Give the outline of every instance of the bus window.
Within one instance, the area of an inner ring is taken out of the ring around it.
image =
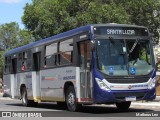
[[[84,44],[82,43],[80,43],[80,68],[84,69]]]
[[[73,51],[73,39],[70,39],[60,42],[59,56],[60,62],[59,60],[60,64],[60,65],[71,64],[72,63]]]
[[[91,67],[90,66],[90,62],[91,58],[90,55],[91,57],[90,52],[90,42],[88,40],[87,45],[87,68]]]
[[[36,52],[38,53],[34,53],[33,56],[33,60],[34,64],[33,62],[34,68],[34,70],[38,72],[39,70],[40,72],[41,62],[41,52]]]
[[[11,71],[10,67],[11,63],[11,57],[9,56],[10,57],[5,57],[5,68],[4,72],[6,73],[10,73]]]
[[[18,66],[18,72],[31,70],[31,66],[32,68],[31,63],[31,51],[26,51],[22,53],[19,53],[18,58],[18,63],[17,68]]]
[[[90,52],[90,42],[88,41],[86,42],[82,42],[78,45],[80,45],[80,66],[82,69],[87,68],[91,67],[90,66],[90,59],[91,61]]]
[[[18,58],[18,67],[17,65],[18,69],[18,72],[22,71],[21,70],[22,62],[22,53],[19,53]]]
[[[57,43],[53,43],[51,44],[47,46],[46,45],[45,58],[45,62],[44,60],[45,63],[45,67],[44,65],[45,68],[52,67],[56,65],[56,61],[57,47]]]
[[[12,59],[12,73],[15,74],[17,73],[17,58],[13,58],[15,59]]]
[[[32,63],[31,55],[31,51],[30,50],[26,52],[27,54],[27,55],[26,65],[29,71],[30,69],[31,71],[32,67],[31,61]]]
[[[57,53],[57,43],[53,43],[47,46],[46,47],[46,51],[45,56],[50,56]]]
[[[25,52],[23,52],[23,56],[22,69],[21,70],[23,71],[28,69],[27,66],[27,53]]]

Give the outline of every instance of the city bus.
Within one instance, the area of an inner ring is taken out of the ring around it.
[[[58,105],[67,107],[69,111],[77,111],[85,105],[100,104],[115,104],[119,110],[128,110],[132,101],[147,100],[147,101],[155,99],[156,93],[155,95],[156,72],[151,35],[146,27],[142,26],[122,24],[113,24],[96,24],[88,25],[76,28],[63,33],[22,46],[9,51],[4,54],[5,59],[4,76],[3,76],[5,87],[4,92],[12,98],[17,99],[21,99],[24,106],[35,106],[40,102],[57,102]]]

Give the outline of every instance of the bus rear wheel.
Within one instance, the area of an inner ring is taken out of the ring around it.
[[[35,100],[28,100],[27,92],[26,87],[23,87],[22,90],[22,102],[23,106],[29,107],[33,106],[37,106],[38,103],[36,102],[33,101]]]
[[[61,108],[66,108],[66,103],[64,102],[57,102],[57,105]]]
[[[118,102],[116,103],[116,107],[120,110],[125,111],[123,110],[128,110],[131,104],[131,102],[129,101],[125,102]]]
[[[71,86],[67,89],[66,96],[66,104],[69,111],[74,111],[72,112],[79,111],[82,106],[82,105],[77,103],[76,98],[75,90],[73,86]]]

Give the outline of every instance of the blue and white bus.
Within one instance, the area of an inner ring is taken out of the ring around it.
[[[38,102],[56,102],[60,105],[66,105],[69,111],[78,111],[82,105],[89,104],[116,104],[117,108],[120,109],[125,110],[129,108],[132,101],[147,100],[151,100],[155,99],[155,84],[156,80],[155,78],[156,74],[152,43],[151,36],[148,29],[142,26],[119,24],[94,24],[90,25],[84,26],[50,37],[9,51],[5,53],[5,62],[4,75],[5,93],[9,95],[13,98],[21,99],[24,106],[32,106],[37,105]]]

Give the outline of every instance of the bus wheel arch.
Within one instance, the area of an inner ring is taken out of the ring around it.
[[[30,100],[28,99],[27,90],[26,86],[23,84],[22,84],[20,88],[21,96],[21,98],[23,106],[28,107],[35,106],[33,107],[37,106],[38,102],[34,102],[34,100]]]
[[[65,100],[66,104],[67,107],[69,111],[79,111],[82,105],[77,103],[75,88],[72,82],[67,82],[64,87]]]
[[[21,94],[20,98],[22,99],[22,96],[23,88],[26,88],[25,84],[22,84],[20,88],[20,96]]]
[[[25,86],[24,86],[22,87],[21,88],[21,97],[23,106],[24,106],[28,107],[29,105],[29,103],[28,105],[29,101],[27,97],[27,90]]]
[[[67,89],[71,86],[75,87],[74,86],[74,84],[70,81],[69,81],[65,83],[64,86],[64,97],[66,95],[67,91]]]

